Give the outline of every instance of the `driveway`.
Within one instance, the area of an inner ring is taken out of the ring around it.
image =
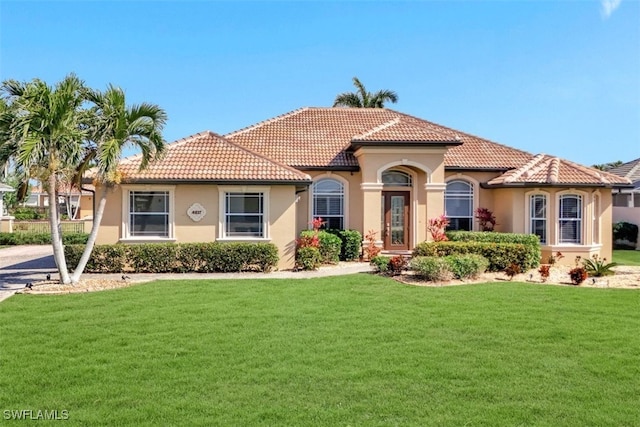
[[[3,295],[6,291],[23,288],[27,282],[45,280],[48,273],[52,274],[52,278],[58,278],[57,271],[53,257],[53,251],[51,245],[30,245],[28,246],[16,246],[0,249],[0,291]]]

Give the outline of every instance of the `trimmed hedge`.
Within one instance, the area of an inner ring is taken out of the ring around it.
[[[612,225],[613,233],[613,240],[625,240],[631,243],[636,243],[638,236],[638,226],[632,223],[622,221],[616,223]]]
[[[96,245],[88,262],[85,271],[93,273],[118,273],[122,272],[143,273],[199,272],[204,273],[212,272],[269,271],[276,266],[279,260],[277,247],[270,243],[213,242],[211,243],[160,244],[144,244],[126,245],[122,244],[108,245]],[[66,245],[65,250],[65,256],[69,265],[77,265],[85,245]]]
[[[443,258],[428,256],[420,256],[413,258],[410,262],[410,267],[418,277],[428,281],[447,281],[453,279],[453,274],[449,268],[447,261]]]
[[[14,233],[0,233],[0,245],[44,245],[51,244],[51,235],[48,233],[21,233],[18,232]],[[88,238],[88,234],[80,233],[74,233],[72,234],[63,234],[63,244],[67,245],[76,244],[86,244]]]
[[[341,243],[340,260],[345,261],[354,261],[359,260],[361,252],[362,240],[362,234],[356,230],[348,230],[328,229],[326,231],[337,236],[341,239]]]
[[[531,245],[527,245],[520,243],[500,243],[484,242],[462,241],[446,241],[442,242],[424,242],[417,245],[412,253],[414,257],[424,256],[441,257],[458,254],[474,254],[481,255],[489,261],[488,271],[501,271],[512,264],[516,264],[524,271],[535,268],[539,265],[540,256],[540,248],[539,243],[535,249]]]
[[[450,241],[464,241],[502,243],[517,243],[539,247],[540,244],[538,236],[531,234],[505,233],[497,232],[484,232],[462,231],[449,231],[445,234]]]
[[[473,254],[465,255],[452,255],[444,257],[422,256],[411,259],[410,268],[415,271],[416,275],[426,280],[433,281],[447,281],[453,278],[460,279],[472,279],[477,277],[485,271],[489,263],[487,259],[481,256]]]

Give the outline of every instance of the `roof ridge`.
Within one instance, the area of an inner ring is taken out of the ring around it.
[[[388,128],[394,126],[400,122],[400,118],[396,117],[371,129],[370,130],[360,134],[352,137],[352,139],[362,139],[372,135],[380,131]]]
[[[559,177],[560,165],[562,160],[559,158],[554,156],[550,160],[550,166],[548,170],[548,173],[547,178],[550,183],[556,183],[559,181]]]
[[[632,166],[629,171],[624,177],[628,179],[631,179],[632,176],[635,175],[636,172],[640,171],[640,158],[630,162],[631,163],[635,162],[635,165]]]
[[[310,107],[302,107],[297,109],[296,109],[269,119],[261,121],[257,123],[251,125],[229,133],[222,136],[225,138],[231,138],[243,133],[250,131],[268,124],[282,120],[285,118],[299,114],[304,111],[310,109]]]
[[[526,163],[519,168],[514,170],[509,176],[505,178],[504,182],[513,182],[519,178],[526,173],[531,172],[531,169],[545,157],[545,154],[538,154],[531,159]],[[530,175],[532,174],[527,174]]]

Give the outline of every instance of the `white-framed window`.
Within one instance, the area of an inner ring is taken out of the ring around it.
[[[345,187],[343,183],[336,179],[328,178],[324,178],[315,182],[312,187],[313,198],[312,207],[312,218],[322,218],[324,222],[324,228],[329,229],[345,229]]]
[[[128,215],[128,237],[154,237],[167,238],[171,237],[170,191],[129,190]]]
[[[596,192],[593,196],[593,212],[592,216],[593,220],[593,244],[601,244],[600,227],[600,195]]]
[[[445,214],[449,221],[448,230],[464,230],[471,231],[473,228],[474,192],[473,184],[465,180],[457,179],[447,182],[445,193]]]
[[[582,238],[583,200],[582,195],[573,194],[564,194],[559,196],[558,203],[558,225],[559,229],[558,238],[558,243],[563,244],[569,243],[572,244],[582,244]]]
[[[224,203],[224,229],[223,238],[266,238],[265,208],[265,196],[263,192],[225,192]]]
[[[547,202],[547,196],[543,194],[532,194],[529,198],[529,227],[530,233],[538,236],[542,245],[547,244]]]

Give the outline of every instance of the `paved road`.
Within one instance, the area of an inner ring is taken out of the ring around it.
[[[31,245],[29,246],[16,246],[0,249],[0,300],[4,299],[7,295],[11,295],[13,290],[24,288],[26,283],[32,281],[46,280],[46,274],[50,273],[53,279],[57,279],[58,275],[50,245]]]

